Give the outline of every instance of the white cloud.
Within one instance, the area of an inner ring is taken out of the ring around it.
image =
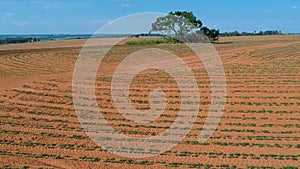
[[[48,10],[48,9],[52,8],[59,9],[57,8],[62,9],[68,7],[81,7],[85,5],[89,4],[89,2],[81,1],[66,1],[68,2],[60,1],[43,0],[31,0],[30,3],[26,3],[29,4],[30,4],[36,7],[40,7],[40,8]]]
[[[125,3],[131,1],[129,0],[108,0],[109,2],[116,3],[114,2],[121,3]]]
[[[93,20],[88,20],[78,21],[75,23],[82,24],[96,25],[100,25],[108,23],[108,22],[112,20],[106,19],[95,19]]]
[[[121,7],[130,7],[131,6],[130,1],[131,0],[108,0],[109,2],[114,3],[120,3]]]
[[[122,3],[121,6],[124,7],[130,7],[132,5],[128,3]]]
[[[14,22],[15,25],[20,26],[25,26],[29,24],[28,22],[18,21],[20,22]]]
[[[8,16],[14,16],[16,14],[12,13],[6,13],[3,15]]]
[[[298,6],[293,6],[292,9],[298,9]]]

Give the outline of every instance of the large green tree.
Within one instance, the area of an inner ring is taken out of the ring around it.
[[[171,12],[167,15],[162,17],[157,18],[155,22],[152,24],[152,28],[150,32],[160,32],[167,33],[168,36],[173,36],[181,41],[187,36],[185,35],[194,34],[200,31],[205,35],[209,37],[212,40],[216,40],[219,35],[219,31],[217,30],[211,30],[205,27],[205,29],[202,29],[202,23],[192,12],[182,11],[174,11],[176,12]]]
[[[214,29],[210,29],[206,27],[202,27],[200,30],[203,34],[207,36],[211,41],[217,41],[219,38],[220,34],[219,30]]]

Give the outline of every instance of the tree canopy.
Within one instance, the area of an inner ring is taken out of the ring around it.
[[[220,36],[219,30],[211,29],[210,29],[206,27],[202,27],[203,23],[191,12],[183,11],[174,11],[176,12],[171,12],[167,15],[162,17],[157,18],[155,22],[152,24],[152,28],[149,32],[163,32],[168,34],[168,36],[173,36],[180,41],[185,41],[182,39],[186,39],[187,36],[191,37],[191,35],[195,35],[202,33],[208,37],[209,39],[213,41],[218,40],[219,34]]]

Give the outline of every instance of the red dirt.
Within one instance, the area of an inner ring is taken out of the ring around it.
[[[267,37],[242,37],[226,38],[222,41],[232,41],[236,43],[250,41],[260,42],[264,40],[275,41],[263,44],[235,47],[218,50],[225,69],[227,81],[227,100],[222,120],[217,129],[205,145],[196,144],[201,128],[207,114],[208,105],[203,105],[193,129],[183,141],[171,150],[161,155],[143,159],[131,159],[137,164],[130,164],[129,158],[120,157],[105,151],[91,140],[87,136],[82,129],[75,112],[72,100],[72,76],[74,65],[84,40],[44,42],[34,44],[24,44],[0,46],[0,80],[0,136],[0,167],[17,167],[28,166],[32,168],[46,167],[52,168],[170,168],[177,165],[181,168],[193,167],[197,164],[213,168],[230,167],[244,168],[253,166],[258,167],[300,167],[299,163],[300,157],[299,151],[300,129],[299,125],[300,89],[299,82],[300,36],[269,36]],[[134,127],[135,123],[124,120],[113,107],[110,97],[105,95],[110,90],[110,83],[98,79],[96,84],[106,90],[96,90],[99,105],[107,105],[102,110],[108,112],[105,116],[115,129],[128,131],[151,132],[163,132],[158,127],[169,126],[173,123],[164,120],[174,120],[176,112],[169,110],[165,112],[171,117],[161,117],[149,125]],[[209,102],[211,97],[207,74],[201,63],[192,55],[182,52],[184,61],[194,70],[198,70],[196,78],[199,82],[201,102]],[[156,79],[161,88],[172,90],[166,93],[171,96],[178,95],[175,91],[179,88],[173,84],[166,84],[164,78],[142,75],[137,77],[137,82],[130,87],[143,91],[132,91],[132,95],[136,94],[142,96],[149,94],[145,89],[154,87],[151,82]],[[110,77],[117,62],[106,63],[103,72],[98,72],[98,77]],[[120,50],[122,54],[114,53],[110,57],[114,60],[124,57],[129,51]],[[127,136],[137,137],[146,137],[142,134],[122,133]],[[147,101],[149,97],[135,97],[130,99]],[[147,104],[134,104],[140,108],[147,107]],[[142,79],[151,84],[146,84],[137,83]],[[181,100],[175,97],[169,100],[175,102]],[[144,160],[148,160],[149,165],[142,164]],[[223,47],[222,44],[216,44],[216,48]],[[179,106],[175,104],[168,107],[174,107]],[[149,126],[157,126],[157,128],[149,128]],[[125,49],[120,46],[116,49]]]

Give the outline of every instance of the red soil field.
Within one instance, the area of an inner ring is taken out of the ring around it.
[[[73,40],[10,45],[0,46],[0,168],[122,168],[273,168],[300,168],[300,36],[283,36],[266,36],[221,38],[220,42],[213,44],[219,54],[226,73],[227,89],[226,103],[221,121],[217,129],[205,143],[199,143],[198,139],[207,115],[211,98],[209,81],[207,73],[201,62],[189,51],[180,44],[167,45],[163,44],[152,46],[171,50],[182,58],[194,72],[200,91],[200,109],[195,124],[186,137],[176,146],[169,151],[149,158],[133,159],[117,156],[105,150],[91,140],[83,130],[76,115],[72,98],[72,76],[76,60],[86,40]],[[136,76],[131,85],[130,92],[133,105],[139,109],[149,109],[149,90],[159,87],[164,90],[168,99],[168,104],[163,116],[148,124],[133,123],[120,115],[114,106],[110,93],[110,84],[114,69],[122,59],[133,51],[144,48],[138,45],[121,45],[114,47],[101,64],[97,76],[96,84],[97,88],[96,93],[97,101],[107,121],[117,130],[124,135],[132,137],[150,137],[164,131],[176,119],[180,102],[177,84],[165,82],[173,80],[169,75],[161,71],[153,70],[142,72]],[[111,44],[110,39],[100,39],[103,48]]]

